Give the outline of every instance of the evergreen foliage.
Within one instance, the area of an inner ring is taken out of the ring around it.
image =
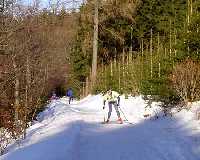
[[[194,57],[199,59],[199,48],[200,44],[199,31],[200,18],[199,13],[199,2],[194,3],[191,1],[181,0],[177,1],[173,0],[139,0],[135,1],[104,1],[100,4],[99,11],[99,27],[98,74],[97,81],[98,85],[94,89],[98,91],[105,90],[112,88],[122,93],[152,95],[157,95],[161,100],[178,99],[178,97],[169,77],[173,71],[176,64],[182,61],[187,57]],[[77,34],[77,40],[74,45],[75,51],[77,58],[74,58],[75,65],[74,68],[78,74],[82,75],[82,80],[79,76],[79,81],[85,81],[86,77],[90,77],[89,72],[91,64],[92,48],[93,22],[93,0],[91,0],[82,7],[80,13],[79,26],[79,30]],[[187,18],[188,16],[191,22],[187,23]],[[84,69],[84,71],[79,66],[79,62]],[[191,5],[194,11],[191,13]]]

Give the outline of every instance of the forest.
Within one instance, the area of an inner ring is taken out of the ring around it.
[[[97,78],[98,86],[90,87],[91,75],[92,53],[93,46],[92,42],[93,36],[93,21],[94,13],[91,11],[94,10],[94,1],[89,1],[80,8],[80,15],[78,20],[79,26],[78,25],[76,40],[74,44],[73,51],[70,55],[73,63],[74,80],[79,81],[80,85],[84,81],[83,87],[85,92],[96,92],[103,91],[109,88],[113,88],[122,93],[136,95],[140,94],[145,95],[150,95],[155,99],[163,101],[167,103],[176,102],[187,102],[199,99],[199,73],[198,69],[199,61],[199,16],[200,2],[189,0],[182,0],[178,1],[170,0],[162,0],[158,1],[150,0],[129,0],[117,1],[110,0],[99,2],[98,31],[98,67]]]
[[[11,134],[14,139],[22,139],[26,137],[26,129],[34,119],[39,112],[42,111],[53,91],[59,96],[64,96],[67,88],[69,87],[73,88],[76,97],[81,98],[91,94],[102,93],[110,88],[126,95],[142,95],[146,98],[150,98],[154,100],[163,102],[163,107],[178,107],[189,106],[189,103],[200,99],[200,29],[200,1],[196,0],[108,0],[93,0],[81,1],[78,7],[74,5],[71,9],[67,8],[67,1],[54,0],[49,0],[47,8],[40,8],[41,0],[33,0],[32,5],[26,5],[17,0],[2,0],[0,6],[0,134],[3,135],[7,131]],[[93,67],[92,69],[94,48],[97,47],[97,65],[95,83],[92,82]],[[95,18],[98,26],[98,37],[96,46],[94,46],[94,35]],[[95,11],[99,16],[95,17]]]

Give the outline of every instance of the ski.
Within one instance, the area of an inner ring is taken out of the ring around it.
[[[123,123],[127,123],[133,125],[134,125],[134,123],[126,121]]]
[[[134,123],[126,121],[123,121],[123,123],[119,123],[116,121],[104,122],[104,121],[100,123],[102,124],[129,124],[134,125]]]
[[[116,121],[104,122],[104,121],[100,123],[102,124],[124,124],[124,122],[122,123],[120,123]]]

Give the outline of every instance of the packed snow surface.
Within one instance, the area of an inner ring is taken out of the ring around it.
[[[100,124],[107,115],[108,107],[104,110],[102,110],[103,101],[101,95],[97,95],[95,96],[89,96],[79,101],[75,101],[69,106],[67,98],[63,98],[53,101],[47,106],[46,110],[38,115],[37,119],[32,126],[27,129],[27,138],[18,144],[11,144],[8,149],[6,154],[0,156],[0,160],[200,160],[200,122],[196,120],[196,116],[195,113],[199,110],[200,102],[195,102],[190,111],[184,110],[178,112],[174,111],[173,117],[164,117],[161,108],[159,107],[159,103],[152,103],[152,108],[145,108],[147,105],[141,96],[135,97],[130,97],[126,100],[122,95],[120,107],[123,113],[121,111],[121,117],[125,120],[125,117],[134,124],[127,123],[126,121],[122,124],[117,124],[116,121],[117,117],[114,109],[113,111],[110,124]],[[147,111],[151,116],[147,118],[143,118]],[[159,118],[155,120],[155,116],[159,116]]]

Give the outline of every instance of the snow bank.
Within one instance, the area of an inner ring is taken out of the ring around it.
[[[59,101],[54,101],[48,105],[46,110],[37,116],[38,122],[31,126],[27,129],[27,138],[21,142],[19,147],[16,143],[12,145],[8,148],[10,152],[0,157],[1,160],[34,160],[45,159],[49,160],[64,159],[67,157],[73,158],[76,154],[74,152],[79,144],[79,135],[81,127],[81,121],[80,117],[70,114],[68,106],[64,105]]]
[[[0,127],[0,155],[4,153],[8,145],[12,142],[11,133],[6,129],[2,127],[1,129]]]

